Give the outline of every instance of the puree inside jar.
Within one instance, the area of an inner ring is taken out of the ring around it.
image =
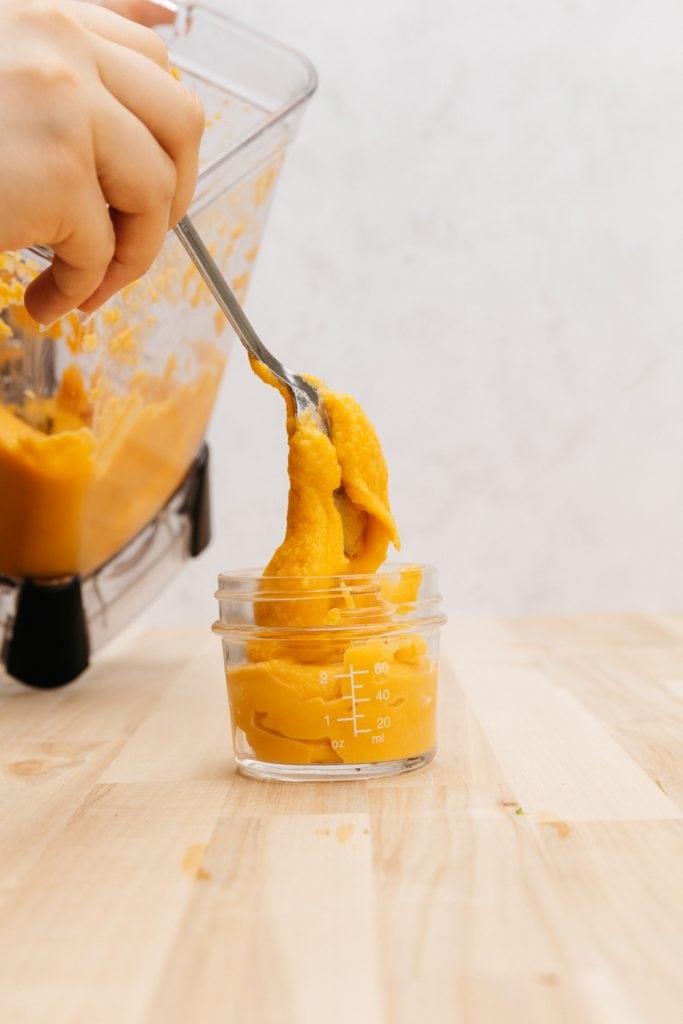
[[[246,645],[244,660],[226,668],[233,729],[242,734],[257,760],[285,764],[368,763],[420,756],[435,747],[436,697],[436,667],[423,637],[397,624],[395,612],[415,603],[420,585],[420,571],[408,570],[375,586],[357,588],[352,579],[358,574],[374,574],[383,563],[390,543],[399,546],[398,532],[389,507],[387,466],[377,435],[359,404],[350,396],[338,394],[315,382],[322,392],[330,428],[328,438],[312,413],[296,416],[290,398],[283,392],[287,406],[289,496],[285,537],[263,572],[263,597],[255,606],[256,637]],[[339,585],[321,594],[320,578],[337,578]],[[262,364],[254,363],[254,371],[268,383],[275,383]],[[344,629],[344,622],[353,622],[353,629]]]

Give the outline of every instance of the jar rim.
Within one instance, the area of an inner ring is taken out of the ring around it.
[[[359,636],[395,635],[397,627],[404,633],[438,627],[447,620],[440,608],[441,595],[436,588],[437,573],[434,566],[417,563],[386,563],[373,573],[351,574],[332,576],[264,577],[260,569],[241,570],[219,576],[219,590],[214,593],[220,604],[220,617],[212,626],[214,632],[234,636],[291,639],[299,637],[327,636],[344,637],[350,641]],[[311,602],[342,599],[348,603],[339,621],[311,624],[259,624],[251,618],[255,606],[262,602],[273,606],[297,608]],[[412,598],[392,600],[384,584],[400,583],[402,575],[419,574],[419,590]],[[365,599],[378,594],[386,604],[381,619],[368,619]],[[354,599],[361,603],[354,608]]]
[[[254,567],[236,570],[228,573],[220,573],[218,577],[219,588],[223,586],[223,581],[229,581],[236,584],[242,582],[248,584],[255,581],[264,582],[277,582],[283,590],[286,584],[300,584],[303,579],[318,584],[328,583],[332,586],[347,586],[351,583],[359,583],[393,576],[399,573],[420,572],[423,577],[435,577],[437,571],[435,566],[427,563],[387,562],[371,573],[345,573],[333,575],[285,576],[276,575],[268,576],[263,575],[263,568]],[[221,593],[220,589],[213,594],[219,600]]]

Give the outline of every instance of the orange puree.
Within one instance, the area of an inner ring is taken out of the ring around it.
[[[265,570],[261,588],[264,597],[255,604],[256,638],[246,645],[245,661],[226,670],[234,731],[242,733],[257,760],[288,764],[367,763],[406,758],[426,753],[435,746],[436,669],[422,637],[392,624],[392,613],[416,600],[421,574],[413,570],[362,595],[351,584],[352,574],[373,574],[384,560],[390,541],[398,546],[397,530],[389,508],[387,467],[375,431],[355,399],[333,392],[321,387],[330,427],[329,439],[310,413],[297,418],[288,404],[289,472],[290,487],[285,538]],[[322,586],[314,577],[338,577],[332,591],[318,596],[311,593]],[[273,383],[262,364],[253,367],[266,382]]]
[[[188,383],[181,384],[140,376],[126,396],[95,394],[96,388],[86,390],[77,367],[66,369],[59,393],[53,398],[33,401],[31,415],[52,421],[52,433],[46,434],[0,405],[0,573],[12,576],[56,576],[87,572],[102,564],[130,540],[156,514],[181,481],[201,441],[220,377],[220,366],[208,367]],[[84,403],[73,413],[68,407],[73,389],[82,389]],[[89,424],[92,409],[89,399],[100,404],[97,431]]]
[[[200,444],[220,380],[224,358],[216,347],[205,345],[198,357],[199,368],[191,379],[182,379],[172,357],[161,375],[133,371],[124,394],[117,393],[101,369],[93,371],[87,382],[75,363],[64,370],[57,393],[49,398],[27,398],[20,406],[0,405],[0,575],[49,577],[85,573],[100,566],[136,535],[164,504],[182,480]],[[0,313],[6,307],[14,324],[22,317],[22,286],[4,276],[0,264]],[[11,331],[1,319],[0,359],[3,345],[12,346]]]

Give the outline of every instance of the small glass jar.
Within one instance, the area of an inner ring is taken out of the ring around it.
[[[343,780],[394,775],[426,766],[435,755],[439,628],[446,620],[440,609],[436,570],[429,566],[388,564],[374,574],[311,578],[263,577],[259,569],[219,576],[219,618],[212,628],[222,639],[235,756],[240,772],[251,777],[275,780]]]

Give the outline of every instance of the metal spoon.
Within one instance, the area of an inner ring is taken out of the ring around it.
[[[225,314],[247,351],[268,367],[273,374],[288,390],[292,395],[297,416],[311,409],[317,416],[324,432],[329,435],[329,426],[322,399],[317,389],[299,375],[282,364],[266,347],[260,339],[189,217],[185,216],[177,224],[173,230],[208,287],[221,310]],[[41,246],[32,246],[31,251],[46,260],[51,260],[54,254],[51,249]]]
[[[329,435],[329,427],[321,395],[315,387],[280,362],[263,344],[189,217],[185,215],[173,229],[180,242],[190,257],[220,308],[230,322],[246,350],[258,360],[262,362],[287,389],[293,397],[296,415],[312,410],[319,420],[323,431]]]
[[[185,216],[179,221],[174,230],[180,242],[190,257],[221,309],[229,320],[247,351],[267,366],[273,374],[288,390],[293,398],[296,415],[311,411],[315,415],[323,432],[329,437],[330,429],[322,398],[318,390],[299,375],[283,365],[263,344],[244,312],[225,279],[189,218]],[[339,487],[334,496],[336,506],[342,518],[345,554],[349,557],[356,553],[356,547],[361,543],[367,519],[366,513],[354,507],[345,492],[344,487]]]

